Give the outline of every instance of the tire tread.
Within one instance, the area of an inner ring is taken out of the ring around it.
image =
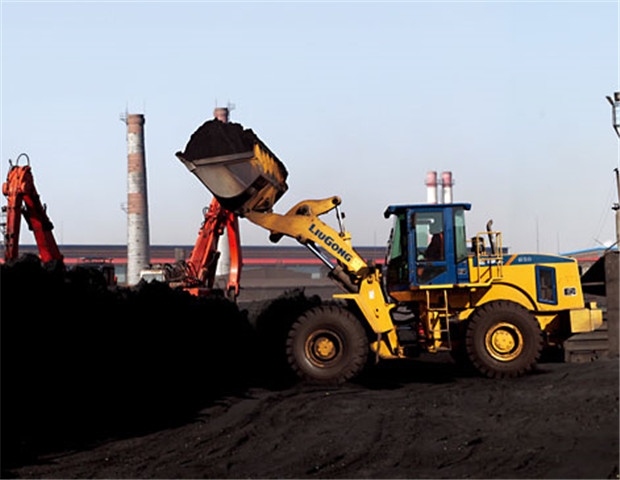
[[[289,365],[297,376],[310,383],[331,384],[341,384],[355,377],[362,371],[366,364],[368,353],[368,339],[365,331],[359,320],[348,309],[332,304],[313,307],[300,316],[292,325],[286,344],[286,352]],[[316,376],[296,360],[296,341],[306,328],[313,323],[318,324],[330,322],[340,324],[350,331],[351,335],[347,348],[351,353],[350,358],[342,369],[334,369],[333,376]]]
[[[465,348],[472,366],[483,375],[490,378],[510,378],[522,376],[533,370],[541,355],[543,344],[543,335],[538,323],[531,313],[524,307],[514,302],[506,300],[498,300],[482,305],[474,312],[470,318],[465,338]],[[503,313],[520,317],[528,331],[523,332],[525,347],[529,353],[529,358],[522,356],[505,365],[485,359],[477,350],[477,344],[480,340],[480,330],[485,328],[484,323],[491,322],[494,317]]]

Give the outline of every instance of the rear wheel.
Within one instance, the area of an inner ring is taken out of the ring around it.
[[[467,355],[473,367],[483,375],[493,378],[516,377],[525,374],[533,369],[541,353],[543,342],[542,333],[537,321],[524,307],[509,301],[496,301],[482,306],[474,312],[468,324],[465,341]]]
[[[349,311],[337,306],[319,306],[309,310],[300,317],[293,325],[287,338],[287,355],[288,361],[294,372],[304,380],[316,383],[338,384],[345,382],[359,374],[366,364],[369,348],[367,335],[359,320]]]

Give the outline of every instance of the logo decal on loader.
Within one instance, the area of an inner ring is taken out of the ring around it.
[[[338,244],[333,237],[329,236],[317,228],[313,223],[308,230],[327,247],[333,251],[333,253],[343,258],[346,262],[350,262],[352,259],[352,254],[347,252],[345,248]]]

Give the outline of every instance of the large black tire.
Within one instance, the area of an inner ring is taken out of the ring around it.
[[[460,322],[450,326],[450,335],[452,346],[450,353],[459,370],[466,374],[475,373],[476,371],[472,364],[467,352],[466,343],[466,335],[468,322]]]
[[[360,373],[366,364],[369,348],[368,338],[365,330],[359,320],[349,311],[343,308],[335,306],[319,306],[309,310],[300,317],[293,325],[289,333],[287,341],[287,355],[289,364],[295,373],[302,379],[311,383],[334,384],[344,383]]]
[[[542,332],[536,319],[524,307],[509,301],[495,301],[479,307],[472,315],[468,324],[465,341],[466,352],[472,366],[483,375],[492,378],[502,378],[522,376],[534,368],[540,356],[543,344]]]

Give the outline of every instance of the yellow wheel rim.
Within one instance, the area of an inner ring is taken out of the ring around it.
[[[307,339],[305,343],[305,350],[307,358],[315,365],[321,367],[327,366],[341,355],[342,351],[342,344],[340,338],[335,334],[327,330],[321,330],[312,333]]]
[[[322,337],[315,342],[313,347],[315,355],[320,358],[325,359],[330,359],[334,357],[336,351],[336,347],[332,340],[328,338]]]
[[[520,355],[523,349],[523,337],[520,331],[514,324],[504,322],[491,326],[485,336],[485,344],[487,352],[495,359],[499,361],[506,362],[512,361]]]

